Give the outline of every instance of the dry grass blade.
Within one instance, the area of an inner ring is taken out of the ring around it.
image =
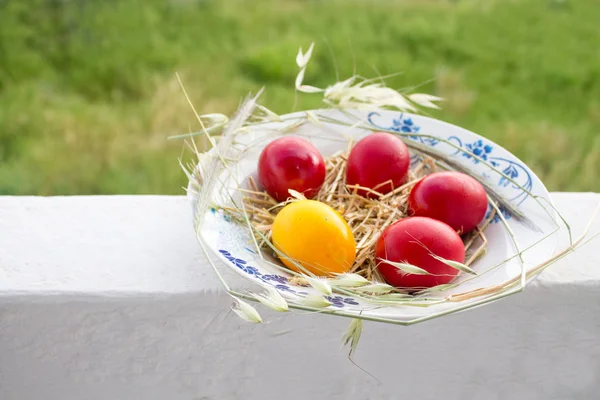
[[[431,254],[432,257],[441,262],[447,265],[460,271],[475,275],[477,275],[477,273],[472,269],[468,266],[459,262],[454,261],[445,259],[434,254]]]
[[[347,345],[350,344],[349,357],[351,357],[353,353],[356,349],[362,333],[362,320],[358,319],[353,319],[346,332],[342,340],[343,345]]]
[[[242,319],[248,322],[255,323],[262,323],[262,319],[260,315],[255,308],[250,305],[237,297],[232,307],[232,311]]]
[[[398,269],[401,273],[405,274],[428,275],[428,271],[414,265],[405,262],[403,263],[399,262],[395,262],[383,259],[378,260],[384,263],[389,264]]]

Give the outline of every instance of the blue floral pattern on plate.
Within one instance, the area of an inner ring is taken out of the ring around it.
[[[512,184],[511,188],[514,189],[516,194],[509,200],[518,205],[525,201],[528,195],[525,191],[521,190],[519,186],[525,188],[527,192],[532,192],[533,180],[528,169],[523,165],[515,161],[500,157],[494,155],[494,146],[482,139],[478,139],[470,143],[464,143],[458,136],[448,136],[447,141],[452,142],[465,151],[457,149],[455,154],[459,154],[477,164],[483,160],[502,172],[498,185],[505,188]],[[411,117],[405,117],[402,112],[398,118],[393,119],[392,126],[382,126],[377,124],[375,118],[381,115],[377,112],[372,112],[368,114],[368,121],[375,127],[401,133],[419,133],[422,129],[415,124]],[[436,146],[441,142],[425,136],[417,135],[406,135],[409,138],[432,147]],[[503,216],[508,220],[511,216],[507,210],[501,209]],[[501,221],[500,215],[495,215],[492,221],[494,223]],[[418,161],[418,156],[411,157],[411,163]],[[487,215],[489,216],[493,208],[489,205]],[[490,176],[486,173],[486,178]]]
[[[468,159],[472,159],[474,163],[479,163],[481,159],[488,162],[488,156],[493,152],[493,147],[488,144],[484,144],[482,139],[474,141],[473,143],[468,143],[463,146],[476,157],[474,157],[470,154],[465,152],[462,153],[463,156]],[[497,166],[496,162],[490,159],[490,165]],[[450,138],[457,141],[461,143],[460,139],[454,136]]]
[[[342,308],[343,308],[345,304],[354,305],[358,305],[359,303],[354,299],[349,297],[335,296],[325,296],[325,298],[331,302],[333,307]]]
[[[249,275],[251,275],[264,282],[269,284],[278,290],[302,296],[305,296],[309,293],[296,290],[287,285],[289,281],[287,277],[275,274],[263,274],[259,272],[257,268],[248,265],[247,261],[233,256],[229,251],[222,249],[218,249],[219,253],[223,255],[229,262],[242,271]],[[230,222],[230,219],[225,219],[226,221]],[[353,303],[347,302],[346,304],[355,304]]]
[[[273,274],[266,274],[261,277],[265,280],[275,282],[280,284],[284,284],[288,282],[288,278],[284,276]]]
[[[511,216],[508,210],[507,211],[504,207],[500,206],[499,209],[501,213],[505,220],[508,220]],[[502,221],[502,219],[498,213],[495,213],[491,221],[491,223],[498,223]],[[490,206],[489,206],[485,216],[484,218],[487,219],[490,215],[494,209]]]
[[[303,296],[305,296],[309,293],[305,292],[297,291],[291,288],[290,286],[286,285],[278,284],[280,285],[275,285],[275,288],[281,291]]]

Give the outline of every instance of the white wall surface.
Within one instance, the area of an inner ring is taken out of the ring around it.
[[[337,399],[600,399],[600,239],[545,271],[525,292],[481,308],[408,327],[366,323],[355,361],[381,381],[376,381],[352,365],[340,347],[340,337],[349,320],[318,315],[261,313],[269,323],[261,326],[246,324],[227,312],[230,303],[199,250],[191,227],[189,204],[183,197],[149,196],[104,196],[96,197],[0,197],[0,400],[92,400]],[[552,194],[558,207],[572,225],[575,235],[582,230],[600,197],[600,194]]]

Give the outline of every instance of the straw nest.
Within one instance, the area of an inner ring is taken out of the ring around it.
[[[317,195],[314,199],[329,205],[341,214],[348,223],[354,235],[357,247],[356,258],[350,272],[359,274],[370,281],[384,282],[377,270],[377,262],[375,256],[375,246],[380,234],[393,223],[408,216],[408,197],[412,188],[427,175],[440,170],[433,159],[428,157],[419,157],[412,163],[406,183],[386,194],[381,194],[375,190],[346,184],[344,180],[348,151],[340,151],[325,159],[327,173],[324,183]],[[256,238],[262,250],[272,251],[273,246],[266,243],[265,239],[270,241],[273,221],[281,209],[295,199],[291,198],[284,202],[278,202],[267,193],[259,189],[255,181],[250,177],[249,182],[250,189],[244,191],[243,199],[250,222],[254,228]],[[470,266],[486,252],[487,241],[484,231],[494,216],[493,212],[475,230],[462,236],[466,252],[465,265]],[[376,194],[376,198],[366,198],[357,194],[360,189]]]

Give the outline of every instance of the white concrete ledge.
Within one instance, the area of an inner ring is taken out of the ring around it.
[[[338,343],[348,320],[317,315],[277,314],[260,311],[271,322],[263,326],[249,325],[226,313],[230,301],[209,269],[192,232],[189,205],[184,197],[150,196],[103,196],[95,197],[0,197],[0,400],[75,399],[142,399],[146,400],[217,399],[591,399],[599,398],[600,388],[600,240],[577,252],[542,274],[525,292],[482,308],[409,327],[367,323],[355,361],[382,382],[375,381],[348,362]],[[556,204],[577,233],[584,228],[600,194],[553,194]]]

